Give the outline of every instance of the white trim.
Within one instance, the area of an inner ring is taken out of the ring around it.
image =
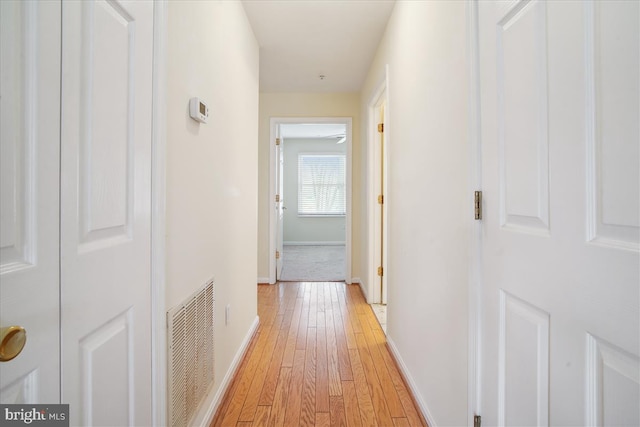
[[[285,241],[283,246],[345,246],[345,241]]]
[[[276,260],[274,255],[277,249],[277,216],[276,211],[277,207],[273,205],[276,193],[276,162],[277,162],[275,140],[280,135],[276,135],[277,131],[277,125],[272,117],[270,121],[269,154],[269,197],[268,201],[269,221],[269,248],[268,252],[269,278],[268,283],[272,284],[276,284]]]
[[[346,191],[346,206],[345,229],[345,284],[351,284],[350,279],[352,272],[352,193],[352,169],[353,165],[352,136],[352,119],[350,116],[347,120],[347,129],[346,134],[347,138],[346,142],[347,146],[346,179],[347,186]]]
[[[270,138],[269,145],[270,149],[269,176],[269,249],[268,253],[269,261],[269,279],[268,283],[272,284],[276,283],[276,261],[274,256],[276,249],[276,236],[277,232],[276,227],[276,210],[272,208],[276,194],[276,167],[275,148],[276,130],[278,125],[283,124],[318,123],[338,123],[346,125],[346,142],[347,146],[346,177],[347,186],[346,191],[345,239],[345,277],[351,278],[352,254],[352,167],[352,117],[272,117],[270,120]],[[347,279],[345,283],[350,284],[350,279]]]
[[[240,346],[216,393],[211,397],[213,390],[207,395],[193,419],[190,426],[208,426],[212,423],[218,409],[240,366],[251,341],[256,333],[259,325],[259,317],[256,316]],[[206,404],[207,400],[210,404]]]
[[[167,19],[168,15],[168,1],[161,0],[154,3],[153,36],[152,127],[151,217],[151,337],[152,403],[152,425],[167,425],[167,377],[166,332],[166,280],[165,276],[166,216],[166,84]]]
[[[369,286],[366,286],[361,280],[357,282],[351,282],[353,283],[357,283],[359,286],[364,296],[365,300],[368,304],[372,304],[373,303],[372,299],[369,294]]]
[[[352,277],[351,280],[351,284],[356,284],[360,285],[361,283],[361,278],[359,277]]]
[[[260,284],[269,284],[269,278],[267,277],[258,277],[257,279],[257,283]]]
[[[468,217],[471,222],[470,230],[468,296],[468,351],[467,374],[467,425],[473,426],[474,415],[481,414],[482,404],[482,316],[482,221],[471,220],[473,213],[471,209],[474,191],[482,189],[482,153],[480,119],[480,94],[478,18],[478,5],[476,0],[466,0],[468,76],[469,92],[468,96],[469,104],[468,118],[469,134],[469,167],[470,173],[468,198],[469,202]]]
[[[429,427],[438,427],[428,408],[415,382],[401,356],[396,346],[391,338],[387,335],[387,344],[408,386],[417,404],[418,408],[425,419]]]
[[[296,213],[297,218],[343,218],[347,215],[343,214],[304,214]]]

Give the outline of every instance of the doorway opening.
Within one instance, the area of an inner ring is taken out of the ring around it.
[[[351,118],[271,118],[271,196],[275,206],[270,212],[270,255],[270,284],[279,281],[344,281],[350,284],[351,268]]]

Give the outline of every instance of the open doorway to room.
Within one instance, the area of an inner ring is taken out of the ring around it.
[[[302,119],[284,118],[271,120],[272,133],[275,137],[272,152],[272,175],[275,206],[272,224],[272,232],[275,257],[273,264],[273,281],[350,281],[350,230],[351,226],[350,207],[351,181],[351,118],[312,118]]]

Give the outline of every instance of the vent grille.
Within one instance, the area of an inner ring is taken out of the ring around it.
[[[172,309],[167,313],[169,354],[169,403],[168,408],[170,425],[174,427],[186,427],[194,416],[202,400],[207,393],[214,380],[214,282],[210,280],[182,304]]]

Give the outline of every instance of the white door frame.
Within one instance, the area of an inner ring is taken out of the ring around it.
[[[364,276],[368,278],[367,289],[364,289],[368,304],[386,302],[386,273],[383,277],[383,285],[385,296],[381,295],[377,277],[377,267],[380,263],[380,225],[382,225],[383,234],[382,239],[382,266],[386,271],[388,239],[388,207],[386,193],[388,186],[388,134],[389,103],[388,98],[388,64],[382,79],[369,101],[368,106],[367,139],[367,160],[368,166],[367,170],[368,188],[367,206],[369,230],[368,245],[369,272]],[[377,125],[379,121],[379,107],[384,104],[384,159],[380,159],[380,152],[378,145]],[[384,183],[383,193],[386,199],[383,207],[382,224],[380,224],[379,207],[377,200],[378,194],[378,184],[382,178]],[[383,172],[384,176],[380,178],[380,170],[379,166],[382,161],[385,166]]]
[[[468,418],[467,425],[474,426],[474,416],[481,414],[481,384],[482,374],[481,370],[482,330],[481,316],[482,264],[482,220],[474,220],[470,228],[469,265],[468,280],[468,380]],[[477,0],[466,0],[467,6],[467,33],[468,91],[469,113],[468,118],[469,140],[469,207],[469,217],[474,214],[471,208],[475,190],[482,190],[482,151],[480,121],[480,84],[479,61],[478,14]]]
[[[166,86],[167,83],[166,70],[167,30],[168,5],[167,1],[156,1],[154,5],[153,63],[152,102],[152,128],[151,210],[151,326],[152,354],[151,358],[152,380],[152,425],[167,425],[167,397],[166,316],[166,279],[165,275],[166,219]]]
[[[276,190],[276,194],[279,194],[279,201],[276,202],[276,208],[277,212],[276,217],[276,254],[281,255],[276,257],[276,282],[281,277],[283,265],[284,243],[284,212],[285,208],[284,203],[284,139],[281,134],[282,130],[278,124],[275,128],[276,132],[276,142],[279,137],[280,139],[280,145],[275,145],[276,164],[275,162],[276,181],[275,186]]]
[[[352,256],[351,252],[352,242],[352,154],[352,117],[272,117],[270,120],[270,139],[269,144],[270,148],[269,177],[269,265],[269,284],[276,284],[276,277],[275,273],[276,267],[275,253],[276,249],[276,236],[277,230],[276,211],[274,207],[276,192],[276,160],[275,149],[276,127],[282,124],[298,124],[307,123],[320,124],[324,123],[341,124],[346,124],[346,139],[345,144],[347,144],[346,171],[346,205],[345,228],[345,281],[348,285],[352,282],[351,275]]]

